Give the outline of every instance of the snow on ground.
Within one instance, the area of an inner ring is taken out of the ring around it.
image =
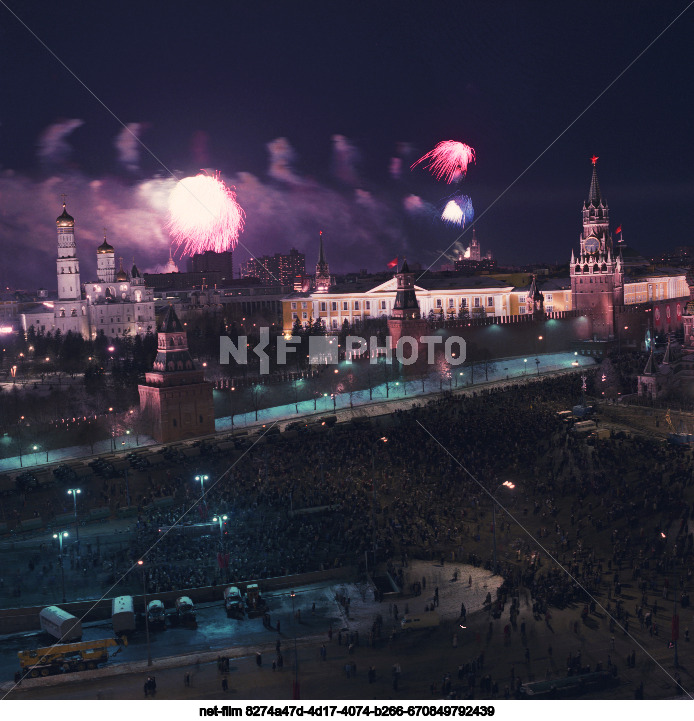
[[[438,562],[414,560],[404,570],[405,586],[403,590],[405,597],[391,600],[387,597],[380,603],[374,601],[373,588],[355,584],[339,584],[325,590],[326,595],[331,603],[338,593],[350,598],[349,617],[342,606],[343,627],[368,635],[376,615],[380,613],[383,618],[385,633],[395,626],[392,605],[397,604],[400,619],[405,612],[413,613],[422,612],[433,604],[435,588],[439,588],[439,604],[435,609],[443,621],[454,621],[459,618],[462,602],[468,614],[482,609],[487,593],[491,593],[492,599],[496,599],[496,590],[504,580],[499,576],[495,576],[489,571],[462,563],[446,562],[443,567]],[[426,577],[426,587],[419,596],[410,596],[410,584],[421,581]],[[458,580],[453,580],[456,570]]]

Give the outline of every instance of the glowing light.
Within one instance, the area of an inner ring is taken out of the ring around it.
[[[226,186],[217,173],[213,176],[202,174],[182,179],[175,187],[169,198],[169,229],[177,247],[182,253],[189,256],[207,251],[224,252],[235,248],[244,225],[244,212],[237,202],[235,192]]]
[[[0,326],[0,334],[8,334],[13,333],[13,329],[14,330],[12,326]]]
[[[468,165],[476,160],[475,150],[463,142],[448,140],[439,142],[435,148],[414,163],[411,168],[419,164],[423,164],[432,171],[437,180],[444,178],[447,183],[457,182],[466,175]]]
[[[470,221],[474,218],[474,211],[471,200],[468,196],[462,195],[449,200],[442,213],[441,218],[443,221],[461,226]]]

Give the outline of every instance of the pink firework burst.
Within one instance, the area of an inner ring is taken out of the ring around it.
[[[448,140],[439,142],[435,148],[415,162],[411,167],[424,163],[425,167],[429,168],[437,179],[445,178],[447,183],[452,183],[465,176],[469,164],[475,162],[475,152],[473,148],[459,141]]]
[[[169,198],[169,230],[177,247],[183,255],[191,256],[206,251],[222,252],[233,249],[237,244],[244,225],[244,213],[237,201],[235,192],[224,183],[217,171],[213,177],[204,173],[178,181]]]

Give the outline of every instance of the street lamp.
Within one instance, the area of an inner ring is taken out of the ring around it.
[[[224,522],[228,520],[228,516],[226,515],[220,515],[218,516],[214,516],[212,520],[214,522],[218,522],[220,531],[220,537],[223,537],[223,526]]]
[[[496,574],[497,560],[496,530],[496,502],[495,495],[502,486],[511,489],[515,488],[515,484],[509,481],[505,481],[499,485],[491,495],[492,499],[493,517],[492,525],[493,535],[493,566],[492,572]]]
[[[71,488],[67,490],[67,493],[73,497],[74,513],[75,518],[76,534],[77,547],[79,552],[79,526],[78,522],[76,501],[77,495],[81,493],[81,490],[78,488]]]
[[[297,639],[296,624],[295,601],[295,593],[293,589],[290,593],[290,595],[292,602],[294,633],[295,668],[295,676],[293,692],[293,699],[300,699],[300,690],[298,678],[298,662]]]
[[[141,567],[143,587],[143,597],[146,633],[146,638],[148,658],[148,666],[152,666],[151,648],[150,641],[148,617],[147,599],[146,590],[144,561],[141,559],[136,562]]]
[[[65,579],[64,576],[63,553],[63,537],[68,537],[68,531],[60,531],[53,534],[53,538],[59,538],[60,559],[61,575],[62,579],[63,599],[62,598],[63,603],[66,603]]]
[[[201,483],[201,499],[205,504],[205,495],[204,484],[206,480],[210,480],[208,475],[196,475],[194,480]]]
[[[524,365],[524,376],[527,372],[527,365]],[[524,359],[524,364],[527,364],[527,358]]]

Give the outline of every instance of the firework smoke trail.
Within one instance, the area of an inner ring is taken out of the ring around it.
[[[476,160],[474,149],[462,142],[450,140],[439,142],[433,150],[423,156],[410,166],[412,170],[416,165],[424,163],[425,167],[429,168],[437,179],[445,178],[447,183],[457,182],[466,175],[468,165]]]
[[[189,256],[207,251],[222,252],[233,249],[237,244],[244,225],[244,212],[237,202],[234,191],[227,187],[217,173],[213,176],[201,174],[183,179],[177,183],[169,198],[169,230],[177,247],[183,255]]]
[[[449,223],[461,226],[473,220],[474,216],[474,209],[470,198],[465,195],[461,195],[449,200],[444,209],[441,215],[442,220]]]
[[[125,169],[134,173],[139,171],[140,152],[141,148],[139,140],[140,134],[145,130],[145,124],[136,122],[130,123],[121,130],[115,140],[115,146],[118,152],[118,159]]]
[[[70,156],[72,149],[67,141],[67,137],[76,129],[84,125],[84,121],[80,119],[72,119],[58,122],[47,127],[41,134],[37,142],[38,148],[38,156],[42,162],[50,164],[59,164],[63,162]]]

